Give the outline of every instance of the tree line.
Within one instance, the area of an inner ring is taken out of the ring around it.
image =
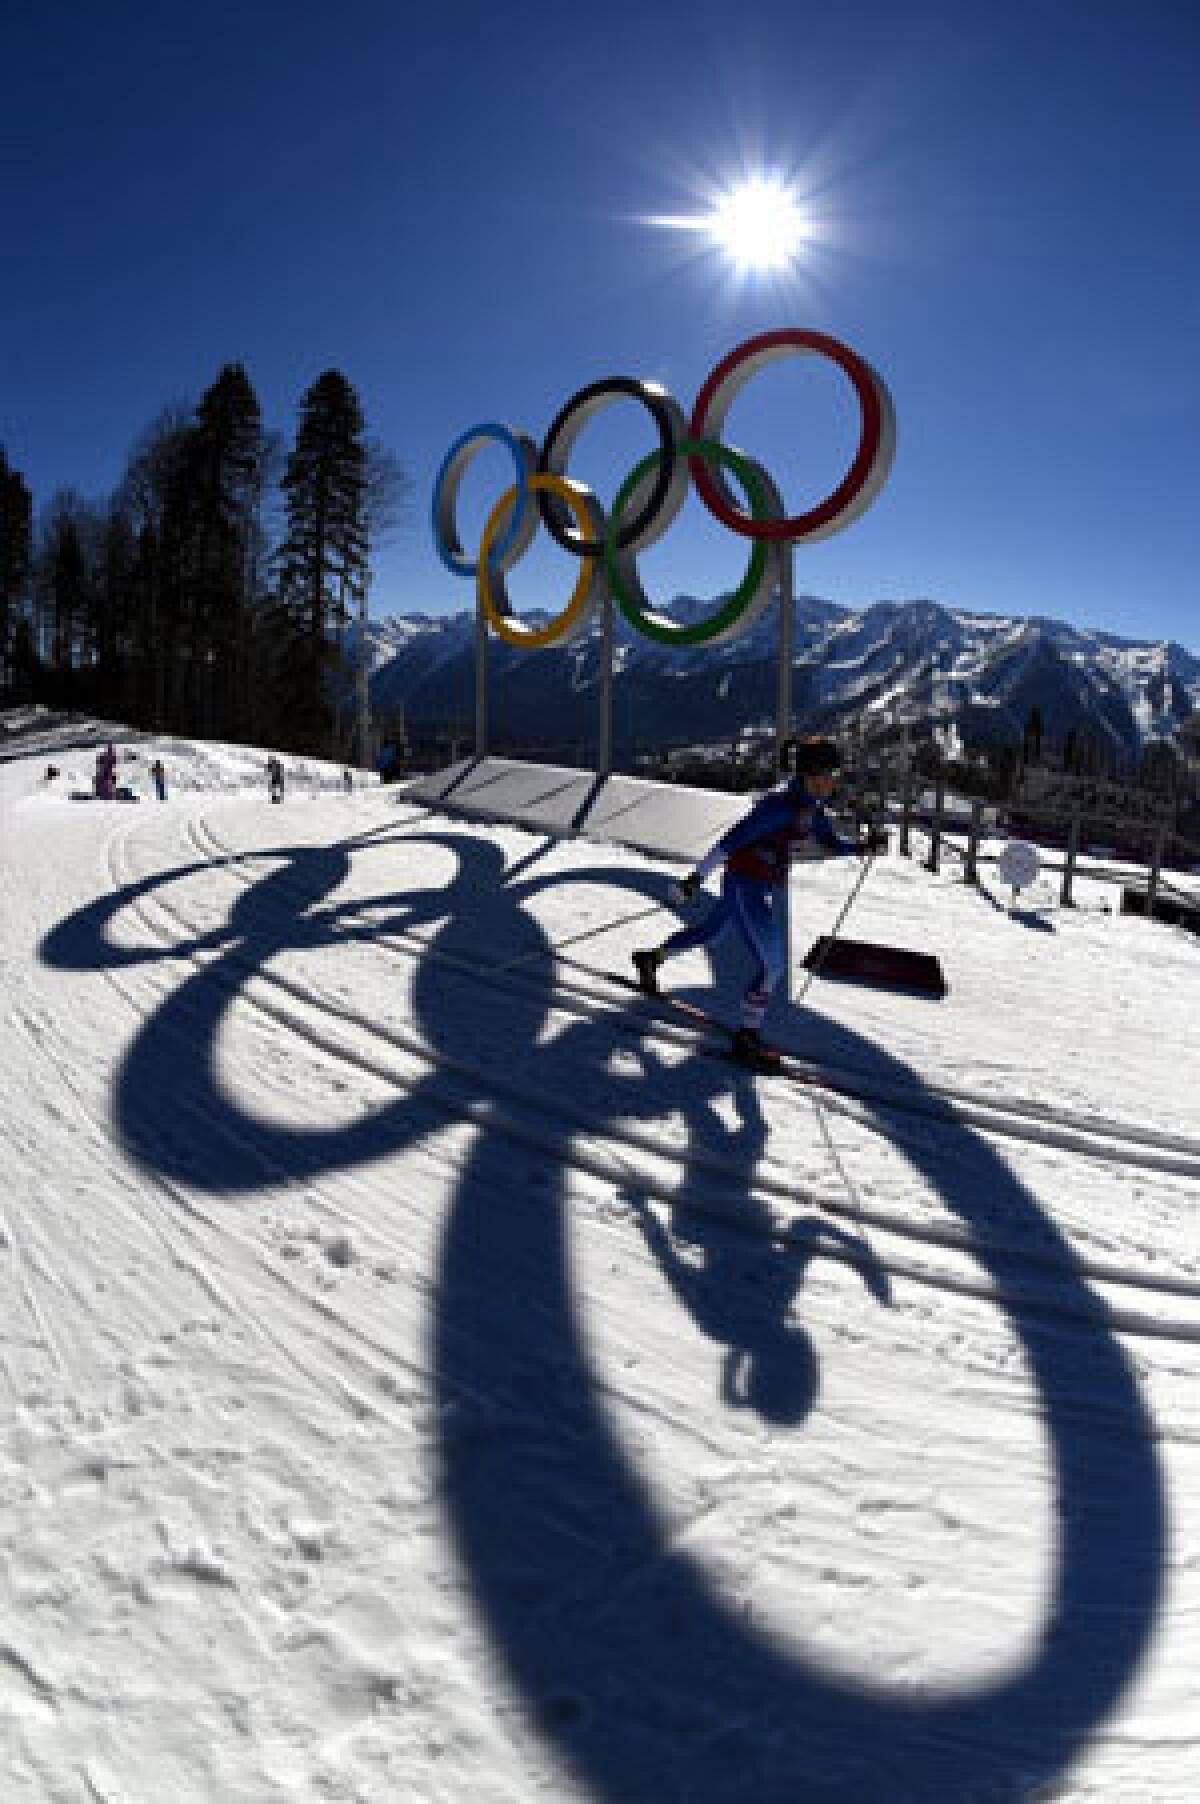
[[[30,490],[0,445],[0,694],[6,703],[31,701],[106,713],[148,730],[259,743],[344,757],[355,748],[344,652],[346,624],[367,599],[372,552],[404,518],[411,484],[398,459],[368,436],[359,397],[343,373],[326,369],[302,396],[292,448],[264,425],[257,396],[242,363],[227,363],[195,407],[166,408],[137,439],[117,490],[99,504],[63,488],[34,521]]]

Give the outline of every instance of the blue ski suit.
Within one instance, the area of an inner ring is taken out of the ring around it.
[[[756,963],[741,1005],[741,1025],[757,1030],[761,1025],[771,995],[783,976],[785,956],[781,921],[774,903],[798,848],[811,837],[835,855],[853,855],[860,849],[856,841],[838,834],[820,801],[805,790],[802,780],[796,780],[763,796],[748,813],[717,841],[695,869],[701,880],[723,863],[722,894],[710,912],[694,925],[678,929],[659,949],[665,958],[716,939],[732,925],[740,933]]]

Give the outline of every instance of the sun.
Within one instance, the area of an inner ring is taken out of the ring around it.
[[[809,222],[791,190],[776,178],[756,174],[717,197],[704,225],[710,238],[740,270],[767,272],[787,267],[794,261],[808,236]]]
[[[792,267],[818,236],[813,222],[790,185],[778,175],[760,172],[749,174],[728,187],[709,194],[705,211],[680,215],[655,215],[642,218],[642,224],[695,234],[723,256],[742,274],[781,272]]]

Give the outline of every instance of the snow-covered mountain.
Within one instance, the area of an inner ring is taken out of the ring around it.
[[[1182,721],[1200,705],[1200,658],[1174,642],[1132,640],[1050,619],[983,615],[948,608],[930,600],[880,601],[858,611],[807,595],[796,603],[794,697],[799,718],[835,727],[864,714],[880,723],[905,721],[917,732],[953,722],[968,745],[1018,740],[1035,705],[1048,738],[1061,740],[1070,731],[1094,734],[1117,755],[1134,756],[1150,738],[1175,739]],[[694,738],[720,739],[757,719],[773,719],[777,623],[771,610],[745,636],[718,648],[673,653],[634,634],[619,620],[615,716],[617,741],[648,748]],[[411,731],[471,719],[474,675],[474,618],[464,612],[451,616],[403,615],[370,623],[372,704],[383,714],[402,708]],[[495,731],[545,745],[569,741],[580,734],[581,698],[597,682],[597,631],[570,648],[525,654],[491,641],[492,715]],[[669,610],[680,620],[708,611],[712,605],[681,596]]]

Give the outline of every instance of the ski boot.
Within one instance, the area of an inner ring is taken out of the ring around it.
[[[636,970],[640,988],[648,995],[657,997],[660,993],[658,978],[658,968],[662,961],[662,953],[656,949],[651,948],[637,951],[632,954],[632,961]]]
[[[757,1030],[749,1027],[743,1027],[734,1034],[732,1042],[732,1052],[735,1060],[749,1069],[763,1071],[779,1070],[780,1064],[780,1055],[765,1043]]]

